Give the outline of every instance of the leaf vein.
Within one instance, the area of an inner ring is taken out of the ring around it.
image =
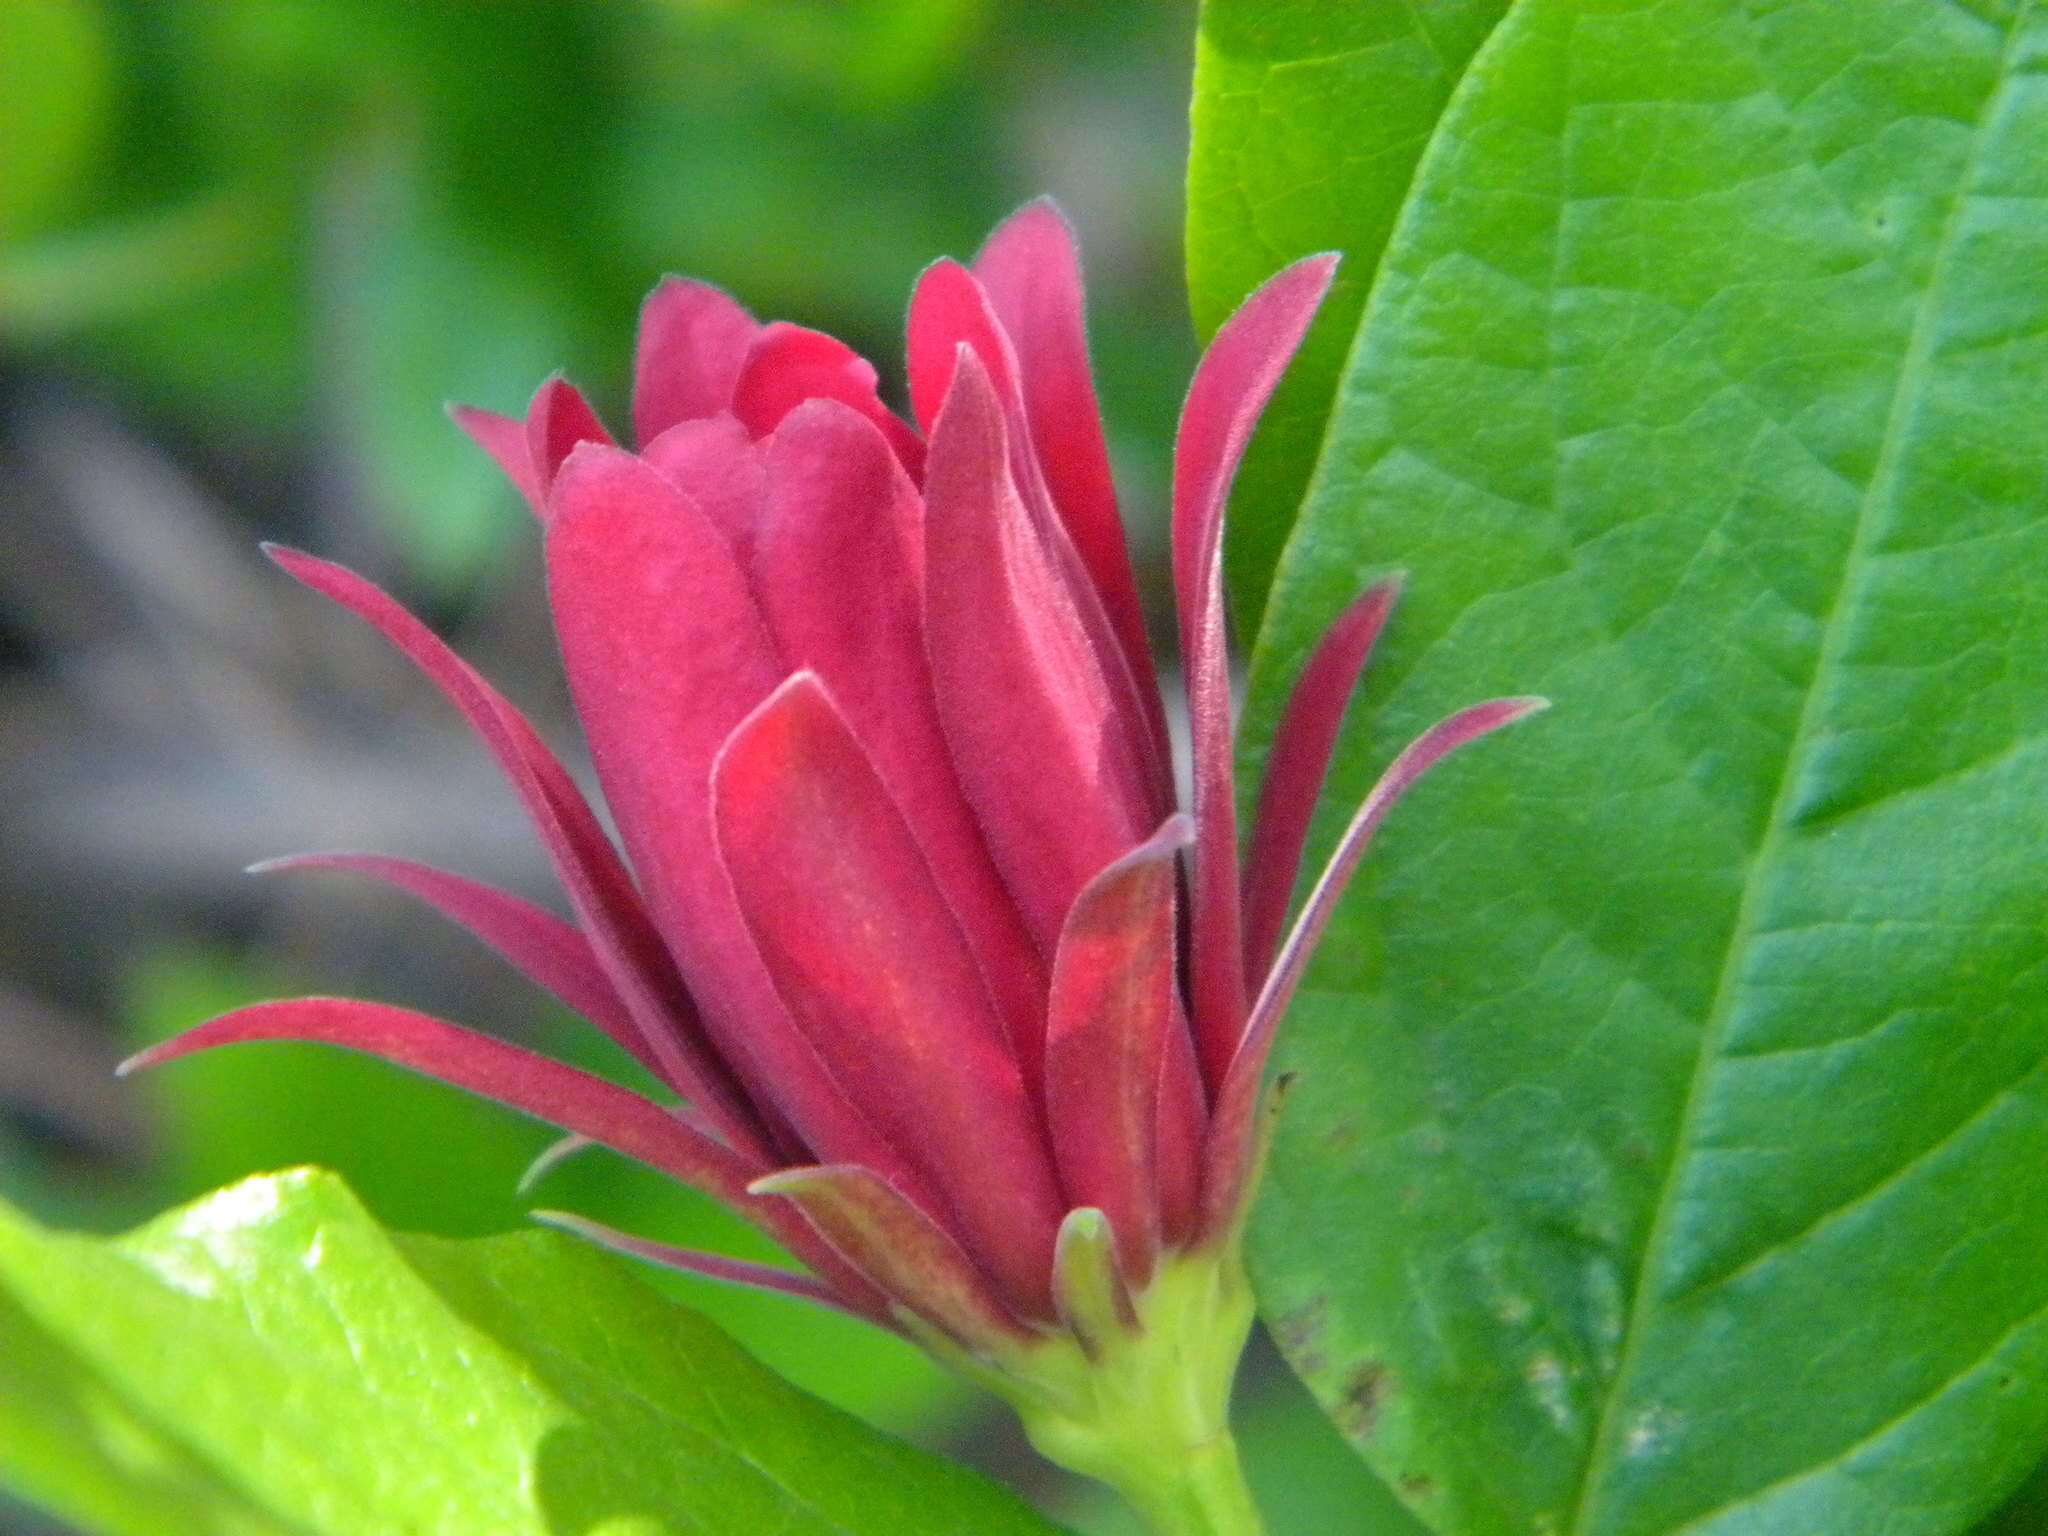
[[[1974,125],[1970,154],[1946,214],[1894,383],[1876,459],[1857,516],[1768,815],[1731,924],[1719,979],[1701,1029],[1698,1056],[1680,1111],[1670,1155],[1632,1289],[1619,1364],[1605,1394],[1568,1528],[1576,1536],[1588,1536],[1625,1421],[1621,1406],[1631,1395],[1651,1312],[1659,1303],[1651,1281],[1663,1264],[1685,1181],[1681,1177],[1723,1041],[1732,1023],[1747,952],[1761,921],[1763,878],[1790,832],[1807,761],[1816,741],[1827,683],[1847,642],[1855,589],[1878,539],[1885,497],[1893,492],[1918,377],[1933,339],[1931,322],[1973,185],[1979,180],[1987,130],[2005,96],[2011,61],[2033,0],[2023,0],[2007,29],[2000,68]]]

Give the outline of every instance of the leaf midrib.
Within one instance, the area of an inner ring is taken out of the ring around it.
[[[1893,390],[1879,446],[1814,661],[1761,839],[1750,859],[1658,1197],[1633,1284],[1620,1357],[1602,1406],[1569,1525],[1570,1536],[1589,1536],[1621,1427],[1620,1404],[1632,1400],[1642,1341],[1655,1305],[1651,1283],[1660,1272],[1694,1129],[1733,1016],[1738,989],[1770,871],[1790,835],[1790,812],[1805,781],[1817,723],[1856,608],[1850,599],[1862,586],[1870,551],[1887,508],[1895,505],[1903,432],[1930,343],[1931,317],[1937,312],[1961,218],[1979,178],[1986,139],[2009,87],[2012,55],[2036,0],[2020,0],[2008,23],[1995,80],[1973,127],[1970,151],[1942,227]],[[1717,1512],[1711,1509],[1687,1522],[1689,1527]]]

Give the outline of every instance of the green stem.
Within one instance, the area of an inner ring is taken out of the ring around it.
[[[1148,1466],[1143,1476],[1113,1483],[1142,1518],[1153,1536],[1264,1536],[1265,1528],[1243,1476],[1234,1440],[1226,1430],[1201,1447],[1189,1449],[1175,1461]]]
[[[1000,1394],[1015,1407],[1033,1444],[1049,1461],[1115,1488],[1144,1520],[1152,1536],[1264,1536],[1265,1530],[1245,1482],[1227,1420],[1232,1382],[1253,1318],[1252,1298],[1234,1243],[1164,1255],[1143,1291],[1123,1296],[1107,1222],[1095,1208],[1080,1208],[1063,1223],[1055,1259],[1055,1290],[1065,1328],[1022,1343],[998,1336],[968,1349],[905,1312],[899,1320],[930,1352],[963,1376]]]

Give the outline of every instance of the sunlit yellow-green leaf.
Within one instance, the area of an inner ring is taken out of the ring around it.
[[[333,1175],[303,1171],[246,1180],[116,1240],[52,1233],[0,1208],[0,1478],[66,1517],[108,1536],[388,1536],[394,1532],[590,1533],[863,1536],[1051,1536],[1052,1528],[985,1480],[899,1444],[779,1381],[697,1316],[656,1296],[607,1256],[549,1232],[467,1240],[398,1236],[379,1228]]]

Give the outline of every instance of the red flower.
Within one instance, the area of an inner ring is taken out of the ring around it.
[[[1327,288],[1335,258],[1299,261],[1259,289],[1214,339],[1189,389],[1175,456],[1174,562],[1193,754],[1193,807],[1175,812],[1165,722],[1124,544],[1086,357],[1078,265],[1065,224],[1042,202],[1005,222],[970,268],[942,260],[919,280],[907,324],[910,423],[880,402],[873,368],[828,335],[756,321],[718,289],[670,278],[641,317],[630,453],[559,377],[543,385],[523,422],[474,410],[456,414],[531,501],[544,528],[551,603],[576,706],[631,871],[553,755],[514,708],[387,596],[343,568],[277,549],[281,566],[377,628],[426,672],[483,737],[531,815],[574,908],[574,924],[456,876],[377,856],[319,854],[282,863],[358,870],[393,882],[457,919],[610,1035],[680,1101],[663,1105],[532,1053],[400,1008],[329,998],[267,1003],[228,1014],[136,1059],[138,1065],[237,1040],[307,1038],[367,1051],[512,1105],[716,1194],[781,1241],[812,1273],[771,1270],[578,1226],[646,1258],[809,1296],[983,1357],[1132,1309],[1170,1258],[1231,1247],[1250,1185],[1259,1081],[1275,1026],[1347,876],[1391,802],[1444,753],[1529,711],[1533,700],[1494,701],[1456,715],[1407,748],[1366,800],[1283,943],[1286,908],[1343,707],[1396,593],[1377,584],[1339,618],[1301,675],[1265,775],[1248,860],[1238,856],[1219,551],[1225,495],[1252,427]]]

